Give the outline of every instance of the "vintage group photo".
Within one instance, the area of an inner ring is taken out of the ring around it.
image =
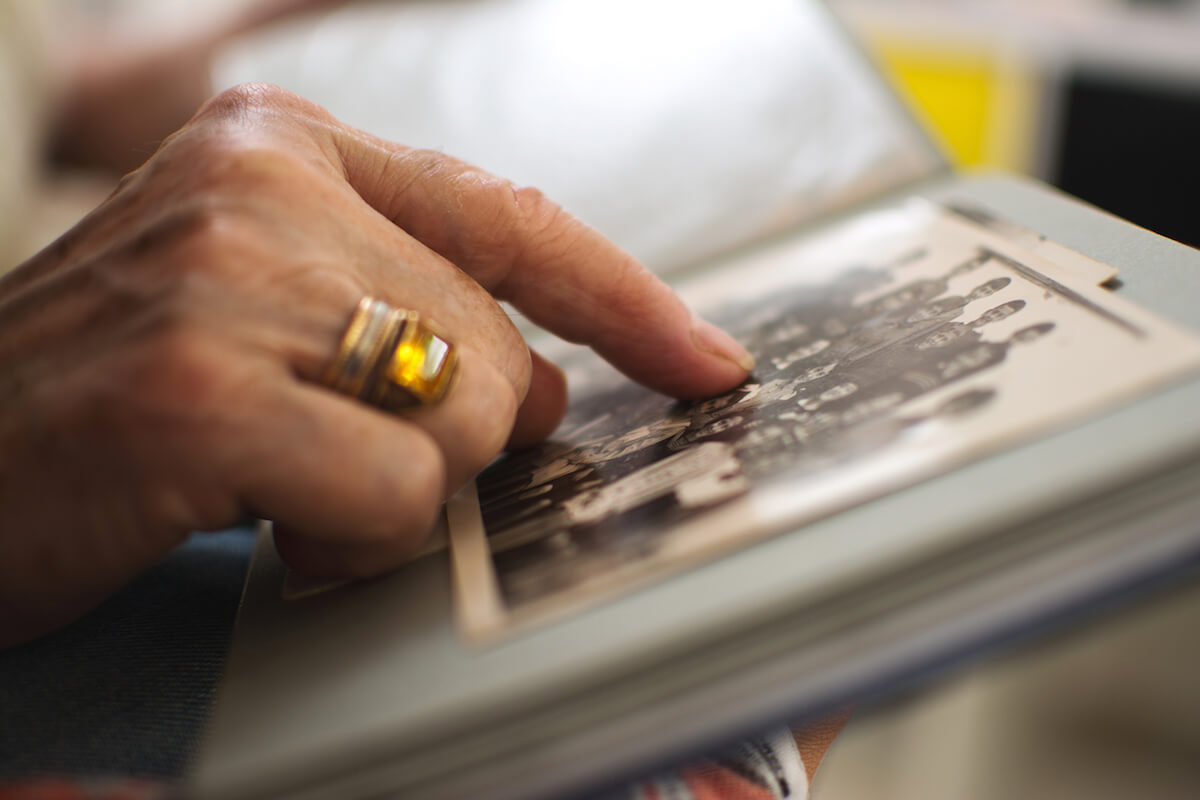
[[[460,603],[469,632],[565,613],[620,591],[928,477],[1107,402],[1147,382],[1165,379],[1195,354],[1195,346],[1162,347],[1162,340],[1178,334],[1095,285],[1086,274],[1050,264],[970,215],[919,202],[887,210],[787,252],[764,254],[701,279],[693,289],[699,312],[731,331],[754,355],[758,364],[749,381],[722,396],[691,403],[673,401],[627,381],[589,353],[569,352],[565,365],[575,394],[567,419],[554,439],[536,448],[506,456],[477,479],[480,525],[450,523],[458,562],[485,560],[489,581],[459,581],[475,596]]]

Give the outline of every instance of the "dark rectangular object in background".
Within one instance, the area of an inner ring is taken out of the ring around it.
[[[1200,242],[1200,84],[1115,73],[1079,67],[1066,77],[1063,85],[1061,128],[1051,161],[1050,181],[1062,189],[1151,230],[1196,247]]]

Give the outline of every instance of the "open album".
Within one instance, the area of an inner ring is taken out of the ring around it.
[[[310,28],[296,28],[227,55],[222,80],[268,79],[311,97],[354,124],[415,145],[441,148],[543,189],[669,278],[696,311],[730,330],[758,360],[750,380],[722,396],[683,404],[636,386],[588,351],[529,332],[539,350],[566,369],[573,398],[566,421],[545,444],[500,458],[451,500],[429,547],[391,576],[363,582],[317,583],[286,569],[265,530],[251,566],[224,681],[188,791],[195,798],[411,797],[426,800],[580,797],[783,723],[905,686],[1175,568],[1200,552],[1200,254],[1023,179],[956,176],[823,6],[806,0],[758,0],[737,5],[679,0],[482,0],[353,5]],[[304,57],[328,53],[318,71]]]
[[[462,627],[471,637],[484,637],[567,612],[701,560],[854,506],[1196,372],[1200,365],[1200,338],[1124,301],[1101,286],[1116,270],[1081,257],[1046,260],[971,206],[938,205],[915,198],[856,216],[817,234],[779,243],[680,286],[694,306],[745,342],[759,364],[749,381],[725,395],[685,405],[636,386],[588,352],[576,351],[563,360],[575,395],[570,415],[551,442],[504,458],[478,478],[478,489],[454,500],[448,517]]]

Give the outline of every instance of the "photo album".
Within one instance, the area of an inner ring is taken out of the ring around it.
[[[683,403],[636,385],[590,351],[521,324],[533,346],[565,370],[572,400],[565,421],[545,443],[501,456],[450,500],[429,545],[392,575],[360,582],[314,581],[285,567],[265,524],[250,568],[224,677],[186,793],[191,798],[378,798],[529,800],[586,797],[765,730],[906,689],[1175,574],[1200,556],[1200,255],[1026,178],[956,173],[830,11],[814,0],[758,0],[733,7],[715,0],[482,0],[350,5],[321,23],[294,27],[226,54],[217,81],[268,80],[307,96],[375,135],[448,152],[545,192],[665,277],[699,315],[727,329],[757,360],[749,380],[723,395]],[[330,60],[311,70],[317,38]]]
[[[1081,257],[1051,261],[1034,254],[975,209],[913,199],[856,217],[802,241],[782,244],[680,287],[696,308],[744,341],[759,364],[748,382],[725,395],[685,405],[640,388],[585,351],[563,360],[574,398],[569,417],[549,443],[504,457],[479,477],[476,492],[456,501],[448,518],[461,625],[471,637],[487,637],[542,618],[552,618],[639,583],[877,497],[1182,377],[1200,368],[1200,339],[1103,289],[1114,270]]]

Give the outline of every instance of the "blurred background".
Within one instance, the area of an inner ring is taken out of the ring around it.
[[[997,166],[1036,176],[1152,230],[1195,246],[1200,244],[1200,220],[1195,193],[1200,176],[1200,3],[1195,0],[832,0],[863,36],[908,98],[937,132],[957,164]]]
[[[1195,195],[1200,175],[1200,0],[827,0],[859,36],[959,167],[997,167],[1032,175],[1150,229],[1194,246],[1200,245],[1200,222]],[[151,29],[197,13],[195,4],[180,0],[49,0],[104,26]],[[203,13],[245,4],[246,0],[209,0]]]
[[[1164,235],[1196,246],[1200,235],[1200,0],[829,0],[958,168],[1002,168],[1034,176]],[[1200,580],[1192,579],[1088,626],[1016,649],[997,659],[942,677],[905,695],[862,706],[819,771],[813,795],[824,800],[1006,798],[1200,798]],[[217,55],[215,85],[291,72],[299,83],[320,88],[323,68],[335,74],[362,55],[346,43],[340,23],[312,19],[282,34],[265,30]],[[67,27],[133,37],[155,37],[244,0],[211,0],[201,6],[187,0],[45,0]],[[89,183],[54,177],[58,201],[47,204],[34,241],[66,226],[110,184],[107,177]],[[893,183],[931,168],[911,141],[902,147],[910,167],[893,177]],[[341,83],[321,102],[355,104],[356,85]],[[884,132],[889,140],[908,135],[900,128]],[[738,15],[742,4],[729,4],[729,15]]]

